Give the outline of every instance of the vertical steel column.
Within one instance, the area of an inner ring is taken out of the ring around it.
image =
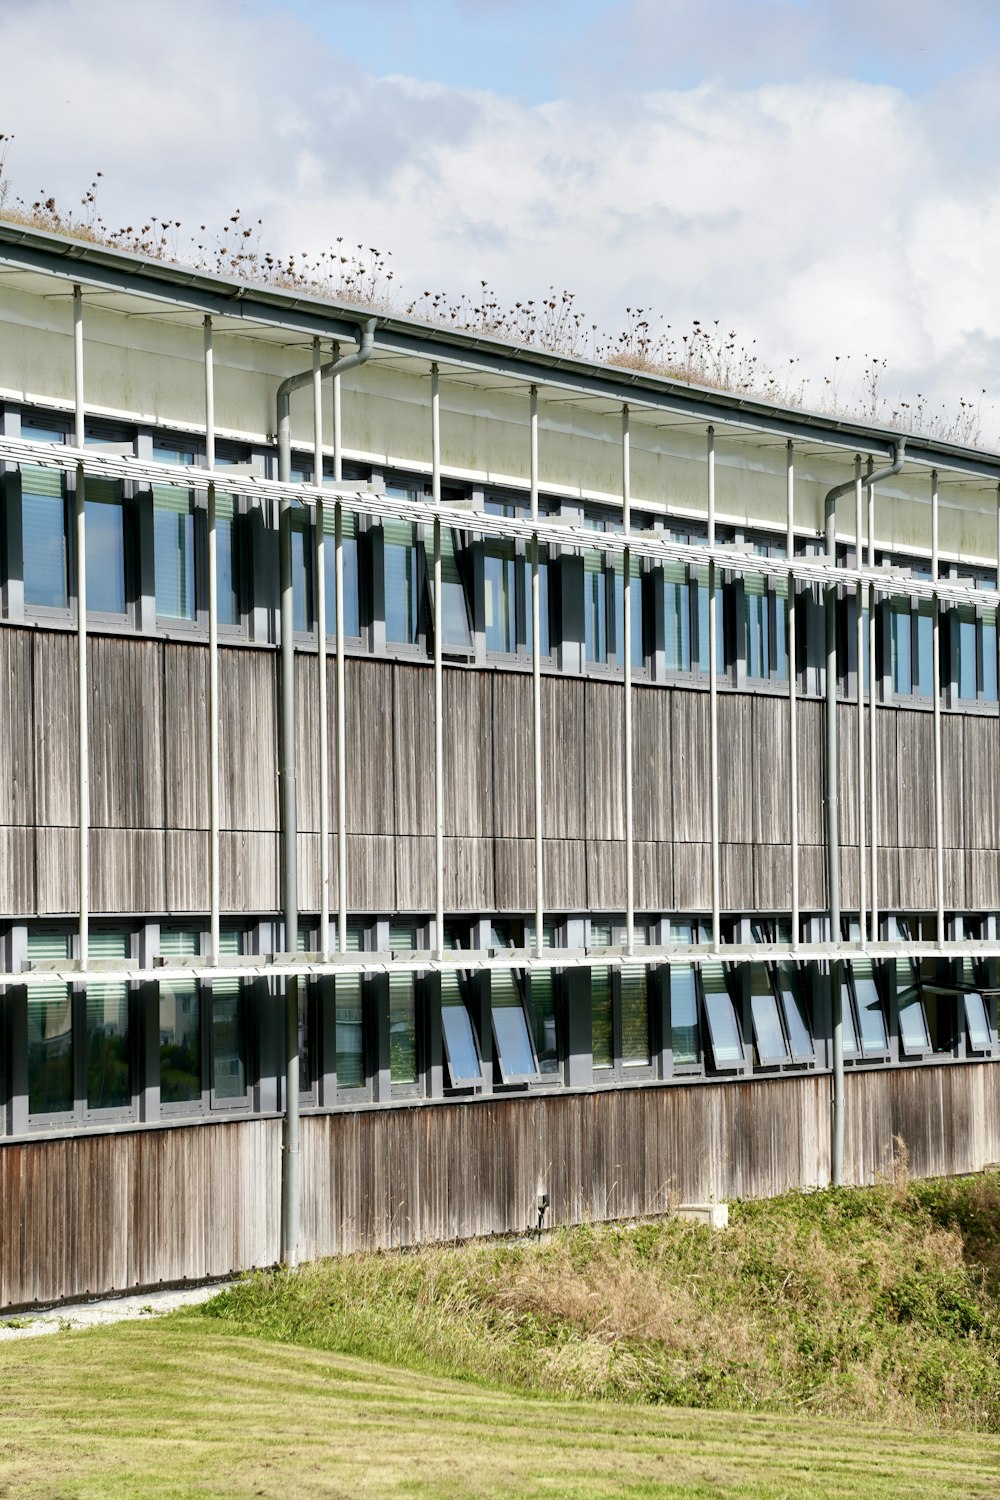
[[[945,936],[944,899],[943,796],[942,734],[940,662],[940,602],[936,592],[933,600],[932,665],[934,752],[935,877],[937,928],[937,941],[943,943]],[[931,474],[931,521],[932,525],[931,570],[932,581],[936,584],[939,577],[939,495],[938,474],[935,469]]]
[[[90,841],[88,664],[87,659],[87,560],[86,556],[85,477],[81,461],[76,471],[75,508],[77,617],[78,753],[78,798],[79,804],[78,855],[79,959],[84,968],[89,960],[89,907],[90,903],[89,854]],[[85,443],[83,330],[83,304],[81,287],[77,284],[73,290],[74,350],[75,445],[82,450]]]
[[[540,588],[538,536],[534,532],[531,545],[532,689],[535,886],[535,954],[540,958],[543,950],[543,807],[541,685],[540,660]],[[537,385],[530,386],[530,508],[532,521],[537,523],[539,503],[538,396]]]
[[[710,557],[708,570],[709,680],[710,710],[710,778],[712,925],[712,940],[715,950],[721,946],[721,906],[718,723],[718,688],[716,666],[717,638],[716,567],[714,557]],[[707,430],[707,530],[709,547],[714,550],[716,539],[715,502],[715,429],[710,425]]]
[[[867,842],[865,834],[865,718],[863,680],[864,629],[863,610],[863,582],[859,579],[856,588],[856,667],[857,689],[857,741],[856,745],[858,886],[859,918],[859,937],[863,941],[866,928],[866,850]],[[861,459],[859,454],[855,460],[855,519],[856,557],[858,569],[863,567],[863,535]]]
[[[329,920],[330,902],[329,820],[329,743],[327,713],[327,651],[325,553],[325,521],[323,496],[318,493],[315,506],[315,541],[319,755],[320,902],[320,949],[325,960],[330,954]],[[316,337],[313,343],[314,484],[318,487],[323,483],[322,435],[322,399],[320,339]]]
[[[826,714],[825,759],[826,787],[826,832],[828,860],[828,902],[831,945],[839,944],[841,937],[839,814],[838,717],[837,679],[837,637],[836,624],[837,584],[831,580],[825,588],[825,635],[826,657],[825,682]],[[832,1064],[831,1177],[833,1185],[840,1186],[843,1180],[844,1122],[843,1027],[841,972],[840,959],[830,958],[832,1033]],[[826,497],[826,560],[836,568],[836,504],[834,491]]]
[[[623,557],[624,572],[623,583],[624,716],[625,838],[626,888],[626,946],[629,957],[634,953],[634,881],[633,858],[633,773],[632,750],[633,731],[632,712],[632,638],[630,548],[626,544]],[[622,407],[622,465],[623,523],[626,541],[630,535],[631,527],[629,407],[626,402]]]
[[[338,952],[347,952],[347,845],[346,822],[346,708],[345,693],[343,523],[342,501],[338,498],[335,509],[335,560],[336,698],[337,815],[338,889]],[[333,458],[335,483],[342,480],[341,376],[335,372],[332,378],[333,396]],[[335,343],[333,350],[334,362],[340,360],[340,345]]]
[[[797,736],[797,601],[796,580],[790,568],[788,576],[789,732],[789,802],[790,824],[792,946],[797,949],[800,939],[800,905]],[[795,554],[794,521],[794,450],[792,441],[788,440],[786,448],[786,499],[787,513],[786,554],[791,564]]]
[[[210,841],[210,958],[215,963],[219,955],[220,913],[220,799],[219,730],[218,600],[216,485],[210,481],[207,494],[208,568],[208,630],[209,650],[208,669]],[[206,315],[204,323],[205,395],[206,419],[206,468],[213,470],[215,465],[214,357],[212,320]]]
[[[292,502],[287,496],[279,501],[280,665],[280,802],[282,903],[286,952],[295,955],[298,943],[297,838],[294,653],[294,591],[291,530]],[[298,998],[298,977],[288,974],[285,983],[285,1096],[282,1135],[281,1260],[288,1267],[297,1266],[300,1212]],[[291,440],[289,399],[285,397],[279,415],[279,478],[287,484],[291,477]]]
[[[877,619],[878,615],[876,590],[872,580],[868,592],[869,613],[868,636],[869,671],[869,758],[870,841],[870,934],[872,941],[878,941],[879,931],[878,888],[877,883],[878,859],[878,772],[876,698]],[[868,499],[868,568],[874,573],[876,556],[875,543],[875,488],[869,481],[867,485]],[[869,479],[875,466],[870,457],[866,468]]]
[[[433,530],[433,624],[434,646],[434,764],[435,786],[435,945],[439,959],[444,955],[444,773],[443,752],[442,577],[441,558],[441,521],[436,515]],[[432,498],[435,506],[441,503],[440,464],[440,380],[437,362],[431,364],[432,472]]]

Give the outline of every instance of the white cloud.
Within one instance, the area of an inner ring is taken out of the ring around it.
[[[134,222],[153,212],[215,224],[236,207],[264,217],[268,241],[283,250],[324,249],[336,235],[389,249],[406,290],[476,291],[482,277],[510,300],[564,287],[601,323],[618,323],[626,304],[652,307],[674,323],[719,317],[777,363],[796,353],[818,387],[835,354],[886,356],[908,389],[957,397],[985,385],[1000,396],[1000,289],[993,269],[1000,219],[1000,188],[994,175],[969,170],[959,100],[942,87],[919,103],[895,87],[821,78],[742,88],[716,83],[616,97],[611,108],[601,92],[535,106],[493,94],[361,73],[290,18],[247,9],[235,0],[175,0],[169,15],[119,0],[42,0],[0,13],[0,44],[6,57],[26,60],[6,73],[0,129],[18,135],[10,162],[16,187],[30,197],[41,185],[69,202],[79,197],[94,169],[103,169],[102,204],[110,222]],[[995,125],[994,63],[984,59],[968,95],[971,121],[980,137]]]

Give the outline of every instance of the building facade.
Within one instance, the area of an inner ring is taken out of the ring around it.
[[[0,1303],[11,1307],[342,1251],[664,1210],[669,1204],[874,1178],[902,1138],[917,1172],[975,1170],[1000,1158],[996,962],[999,952],[998,457],[346,307],[293,291],[246,286],[0,223],[0,659],[0,916],[4,993],[0,1098]]]

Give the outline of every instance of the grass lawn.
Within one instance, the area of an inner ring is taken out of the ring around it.
[[[0,1495],[55,1500],[101,1497],[353,1497],[474,1497],[715,1496],[902,1497],[996,1496],[1000,1485],[1000,1437],[898,1431],[851,1422],[516,1395],[351,1358],[327,1351],[237,1335],[216,1321],[184,1315],[8,1342],[0,1348]]]

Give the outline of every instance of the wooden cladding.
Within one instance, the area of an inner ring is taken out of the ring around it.
[[[656,1215],[679,1203],[766,1196],[829,1181],[829,1078],[809,1075],[764,1081],[643,1087],[308,1115],[302,1118],[303,1258],[528,1230],[535,1223],[537,1191],[550,1195],[549,1223],[562,1224]],[[280,1119],[257,1118],[0,1145],[0,1303],[4,1308],[220,1276],[277,1261],[280,1217]],[[870,1184],[890,1166],[897,1136],[908,1145],[910,1169],[919,1176],[977,1171],[1000,1156],[1000,1071],[993,1064],[969,1064],[854,1072],[846,1077],[846,1181]]]
[[[203,644],[96,635],[88,641],[93,900],[95,912],[204,912],[208,905],[207,650]],[[77,724],[75,637],[65,632],[7,627],[0,634],[0,901],[10,915],[72,914],[76,898]],[[432,910],[434,807],[433,676],[430,664],[351,657],[346,662],[348,904],[354,911]],[[528,673],[452,668],[444,672],[446,906],[457,911],[530,911],[534,901],[532,684]],[[621,682],[547,675],[541,681],[545,900],[549,910],[624,910],[624,719]],[[711,903],[708,700],[705,690],[640,685],[633,692],[634,879],[637,909],[705,911]],[[788,707],[783,695],[719,692],[721,895],[728,911],[787,910],[791,904]],[[225,911],[272,911],[278,904],[277,690],[275,654],[266,648],[220,648],[221,847],[222,901]],[[883,910],[934,905],[932,717],[921,710],[888,707],[877,711],[879,902]],[[971,712],[943,716],[946,908],[1000,908],[1000,720]],[[823,704],[802,698],[798,710],[800,901],[806,911],[825,906]],[[318,687],[315,655],[297,657],[299,870],[303,910],[319,905]],[[843,702],[838,712],[842,904],[853,908],[858,899],[857,706]],[[333,658],[327,662],[332,900],[336,900],[336,678]],[[871,798],[866,744],[864,822],[867,848]]]

